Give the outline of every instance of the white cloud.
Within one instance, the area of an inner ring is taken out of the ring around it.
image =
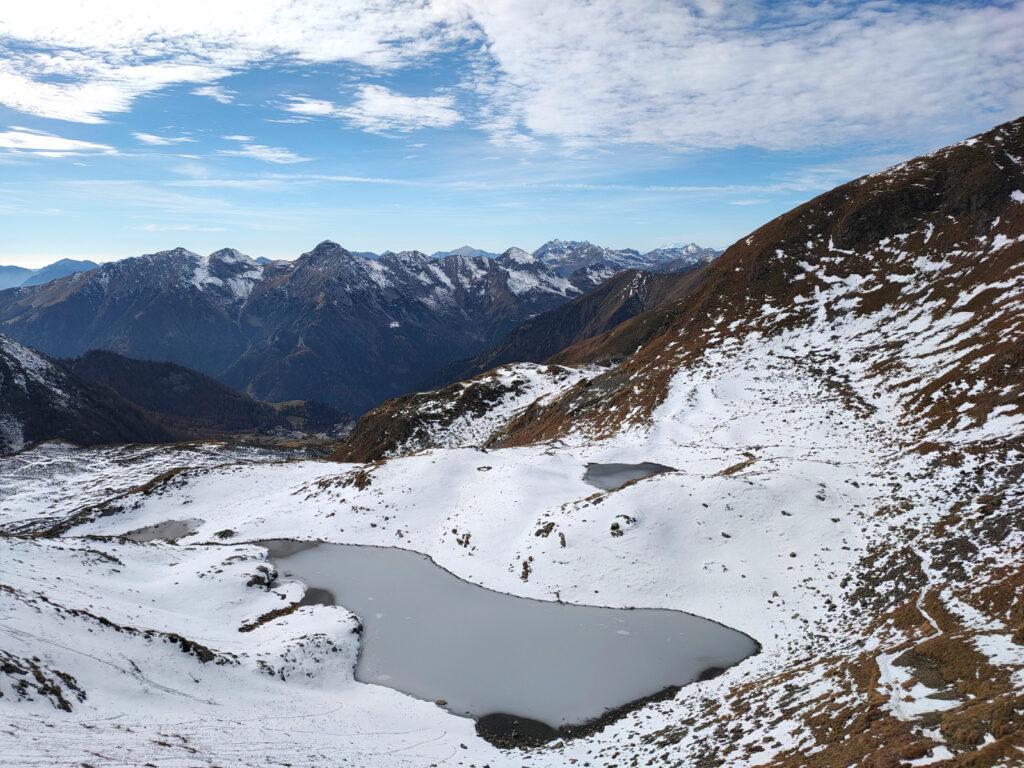
[[[32,3],[6,3],[0,19],[0,103],[17,110],[45,117],[82,122],[103,122],[107,114],[127,111],[135,98],[173,84],[196,83],[204,88],[201,94],[216,98],[232,95],[212,84],[234,72],[278,58],[304,63],[349,62],[376,68],[389,69],[439,50],[459,35],[460,22],[452,4],[411,0],[340,0],[330,3],[283,0],[217,0],[177,0],[173,3],[140,3],[136,0],[106,0],[102,3],[82,3],[78,0],[40,0]]]
[[[133,135],[140,143],[157,146],[164,146],[196,141],[191,137],[164,137],[152,134],[139,132],[134,132]]]
[[[211,98],[221,104],[228,104],[233,103],[236,92],[218,85],[207,85],[195,89],[190,92],[194,95]]]
[[[338,110],[338,114],[352,124],[370,132],[395,131],[408,131],[421,128],[439,128],[448,127],[460,121],[460,116],[454,107],[454,99],[451,95],[413,97],[399,94],[379,85],[362,85],[353,104]]]
[[[427,96],[409,96],[397,93],[381,85],[362,85],[358,89],[352,103],[347,106],[340,106],[330,101],[302,96],[291,96],[283,107],[286,111],[309,117],[340,117],[355,127],[371,132],[399,131],[406,132],[422,128],[439,128],[450,127],[461,120],[451,95]]]
[[[66,138],[52,134],[25,128],[12,127],[8,130],[0,133],[0,149],[17,154],[27,154],[46,157],[62,157],[92,154],[116,154],[116,150],[111,146],[85,141]]]
[[[335,116],[338,110],[337,106],[331,101],[300,96],[288,96],[288,103],[283,107],[286,111],[306,116]]]
[[[1024,111],[1024,71],[1018,50],[1024,35],[1024,4],[898,4],[890,0],[745,4],[705,3],[700,7],[667,0],[595,0],[552,3],[547,0],[467,0],[486,38],[484,52],[467,84],[483,98],[482,125],[500,139],[513,142],[524,137],[550,137],[569,144],[638,143],[681,148],[728,148],[749,145],[772,148],[798,148],[865,137],[907,136],[942,125],[946,130],[963,123],[978,128]]]
[[[962,132],[1024,113],[1024,71],[1018,50],[1024,35],[1024,1],[929,3],[845,0],[731,3],[702,0],[342,0],[330,3],[294,0],[178,0],[174,3],[141,3],[131,0],[84,4],[75,0],[38,0],[32,4],[7,3],[0,19],[0,104],[38,116],[89,123],[129,110],[135,98],[174,84],[195,84],[194,93],[229,102],[233,94],[215,83],[226,76],[257,65],[349,62],[378,73],[413,64],[458,44],[472,60],[461,72],[460,115],[451,95],[405,96],[378,84],[361,84],[351,105],[295,96],[285,106],[293,121],[333,115],[367,131],[401,131],[471,122],[504,144],[535,149],[547,139],[568,146],[647,144],[677,149],[751,146],[788,149],[894,136],[916,138],[929,131]]]
[[[221,136],[221,138],[229,141],[242,142],[250,142],[254,141],[254,137],[246,135],[234,134]]]
[[[312,158],[302,156],[287,149],[267,146],[258,144],[244,144],[241,149],[233,150],[219,150],[218,154],[228,156],[247,157],[277,164],[289,164],[307,162]]]

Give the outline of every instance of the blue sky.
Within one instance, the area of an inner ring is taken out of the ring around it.
[[[345,0],[336,3],[180,1],[161,9],[114,2],[84,10],[79,3],[42,0],[3,12],[0,26],[0,263],[33,266],[65,257],[109,260],[181,245],[204,253],[229,244],[255,256],[292,258],[328,237],[354,250],[535,247],[555,237],[646,249],[684,240],[722,248],[795,204],[839,183],[1024,114],[1024,68],[1018,50],[1024,35],[1024,3],[675,2],[668,0],[567,0],[556,4],[526,0]]]

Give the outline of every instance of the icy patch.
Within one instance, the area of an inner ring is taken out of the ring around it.
[[[124,535],[126,539],[140,543],[159,541],[173,542],[195,532],[205,521],[198,519],[184,519],[182,520],[170,520],[135,530]]]
[[[426,700],[443,700],[446,710],[475,717],[498,713],[527,717],[554,726],[584,723],[610,709],[692,681],[708,671],[730,667],[758,650],[751,638],[714,622],[680,612],[654,609],[623,610],[526,599],[492,591],[455,577],[420,554],[401,549],[330,544],[296,547],[285,541],[285,556],[275,556],[275,542],[268,542],[277,568],[333,595],[337,601],[360,617],[364,628],[355,679],[397,689]]]
[[[612,491],[622,487],[628,483],[666,472],[674,471],[674,468],[660,464],[648,462],[644,462],[636,464],[609,463],[589,463],[584,474],[584,481],[606,491]]]

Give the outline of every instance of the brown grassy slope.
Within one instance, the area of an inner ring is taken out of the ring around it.
[[[634,410],[647,417],[664,397],[671,374],[729,338],[742,338],[755,331],[768,336],[817,322],[824,325],[846,313],[870,319],[880,313],[909,315],[926,308],[935,323],[961,312],[973,313],[961,323],[966,340],[948,356],[957,363],[936,380],[905,383],[900,395],[908,409],[933,427],[948,423],[970,389],[979,383],[986,396],[970,412],[979,423],[1000,405],[1018,409],[1024,402],[1024,351],[1017,294],[1009,290],[1024,259],[1024,241],[1005,242],[1024,234],[1024,206],[1010,195],[1024,188],[1024,117],[971,140],[840,186],[773,220],[730,248],[702,274],[702,280],[689,295],[639,316],[604,334],[563,351],[553,361],[579,364],[607,357],[650,335],[639,351],[618,368],[579,385],[559,398],[527,411],[508,428],[495,445],[521,445],[551,439],[581,426],[599,436],[619,429],[621,416]],[[913,349],[912,341],[870,350],[878,378],[896,381],[903,369],[902,358]],[[870,276],[852,309],[806,299],[856,276]],[[782,312],[765,313],[765,306]]]

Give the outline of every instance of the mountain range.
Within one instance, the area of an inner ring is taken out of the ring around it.
[[[113,262],[48,283],[0,292],[0,328],[12,337],[53,357],[76,357],[92,349],[105,349],[132,357],[173,362],[201,371],[260,400],[322,400],[355,414],[436,378],[448,367],[492,347],[520,323],[586,293],[630,263],[664,266],[686,249],[671,249],[648,261],[635,252],[614,251],[584,243],[553,241],[533,255],[514,247],[495,257],[452,252],[436,259],[416,251],[368,256],[353,253],[327,240],[294,261],[257,261],[232,249],[222,249],[204,257],[181,248]],[[686,253],[686,268],[706,262],[714,253],[699,249]]]
[[[84,260],[62,259],[38,269],[32,269],[16,266],[0,266],[0,290],[14,287],[40,285],[74,273],[91,270],[98,266],[95,262]]]

